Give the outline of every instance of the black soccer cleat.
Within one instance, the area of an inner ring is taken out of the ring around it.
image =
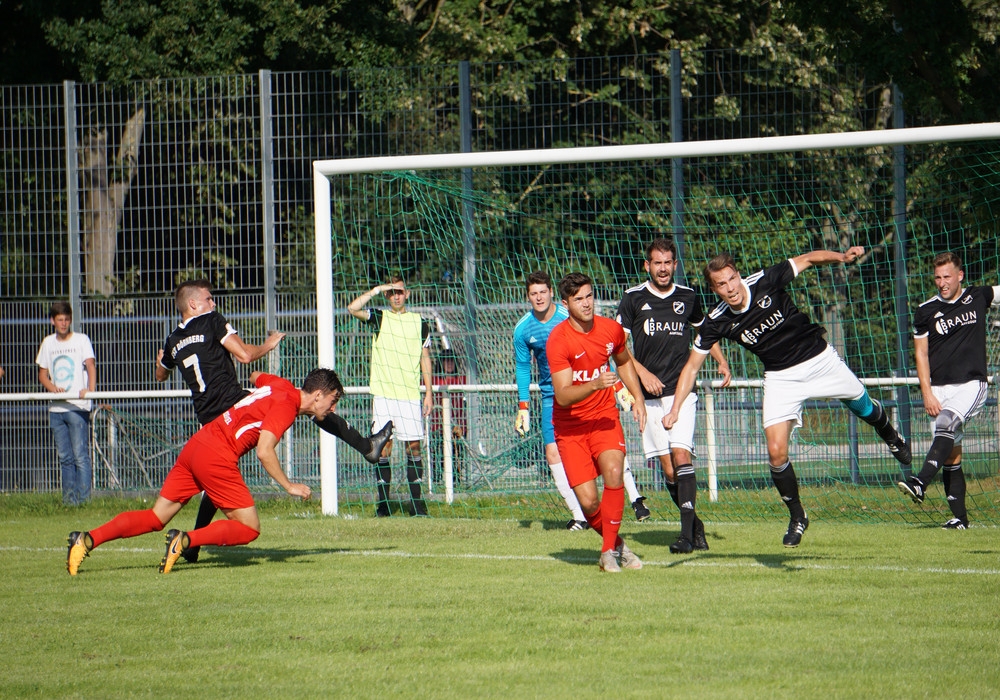
[[[912,453],[909,445],[898,433],[896,439],[887,444],[894,458],[904,465],[910,465],[912,461]]]
[[[649,509],[644,504],[645,497],[639,496],[636,500],[632,502],[632,505],[635,515],[637,521],[642,522],[648,519],[651,514]]]
[[[969,525],[968,521],[953,517],[947,521],[942,525],[942,529],[964,530],[968,529]]]
[[[188,563],[197,563],[200,553],[201,546],[196,547],[190,547],[183,549],[180,556]]]
[[[807,529],[809,524],[808,517],[804,514],[801,519],[791,518],[788,529],[784,537],[782,542],[785,547],[792,548],[797,547],[801,542],[803,534]]]
[[[674,554],[688,554],[694,551],[694,546],[691,541],[682,536],[669,546],[669,551]]]
[[[695,550],[706,551],[709,549],[705,533],[704,523],[696,516],[695,516],[693,528],[693,537],[692,544]]]
[[[566,524],[566,529],[569,531],[583,531],[591,528],[588,522],[584,520],[580,521],[572,519]]]
[[[389,421],[378,431],[370,435],[369,438],[371,445],[369,451],[364,454],[364,458],[371,464],[377,463],[386,444],[391,438],[393,430],[393,422]]]
[[[917,477],[910,477],[905,481],[901,481],[897,482],[897,486],[900,492],[910,497],[915,504],[920,504],[924,501],[925,495],[923,485]]]

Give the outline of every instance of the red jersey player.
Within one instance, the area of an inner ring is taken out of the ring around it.
[[[160,573],[168,573],[181,553],[182,547],[209,545],[231,546],[250,543],[260,534],[260,523],[252,496],[241,475],[238,464],[239,458],[255,447],[258,459],[269,475],[291,495],[308,499],[312,492],[308,485],[291,482],[283,472],[275,449],[281,437],[299,415],[310,415],[322,421],[343,394],[343,386],[333,369],[315,369],[307,376],[301,390],[278,376],[255,372],[251,377],[256,389],[197,432],[186,444],[164,482],[157,500],[151,509],[125,512],[90,532],[70,533],[67,564],[70,575],[76,575],[79,565],[92,549],[106,542],[161,530],[193,496],[203,490],[228,518],[188,532],[173,530],[168,531],[166,553],[160,565]]]
[[[641,387],[626,344],[624,329],[613,320],[595,315],[592,280],[580,273],[570,273],[558,285],[561,298],[570,316],[553,329],[546,346],[555,398],[553,422],[558,450],[564,461],[567,477],[580,503],[588,523],[603,539],[600,569],[615,573],[623,569],[641,569],[642,563],[618,535],[624,506],[623,472],[625,456],[625,440],[615,399],[615,385],[620,379],[633,396],[641,396]],[[645,405],[639,401],[634,407],[634,415],[641,431],[645,425]],[[598,498],[596,479],[600,475],[604,480],[603,498]],[[613,359],[617,372],[610,368]]]

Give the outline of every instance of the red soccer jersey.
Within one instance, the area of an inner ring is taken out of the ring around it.
[[[283,378],[268,374],[261,374],[256,381],[257,388],[199,431],[199,437],[208,439],[215,446],[230,452],[238,459],[257,445],[261,430],[267,430],[280,438],[296,419],[301,403],[301,395],[298,388]]]
[[[589,333],[582,333],[574,329],[568,320],[564,320],[553,329],[547,341],[546,353],[552,374],[568,368],[572,369],[572,385],[580,385],[597,378],[601,372],[611,370],[610,358],[624,349],[626,341],[624,329],[614,320],[595,315],[593,327]],[[594,393],[585,399],[569,407],[562,407],[556,402],[553,408],[553,423],[558,434],[560,425],[566,427],[604,417],[618,418],[614,390],[610,387]]]

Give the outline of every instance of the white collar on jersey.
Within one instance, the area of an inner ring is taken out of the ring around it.
[[[938,292],[937,296],[940,301],[944,303],[953,304],[958,302],[963,296],[967,288],[961,288],[957,295],[951,301],[944,299]]]
[[[750,289],[745,280],[741,279],[741,283],[744,289],[746,303],[742,308],[734,309],[730,305],[729,308],[734,314],[745,314],[749,308],[752,302],[752,294]]]
[[[677,287],[676,283],[671,283],[670,289],[666,292],[660,292],[653,287],[649,280],[645,280],[644,284],[648,292],[659,298],[664,299],[670,297],[676,291]]]
[[[179,328],[186,328],[187,325],[194,320],[206,315],[213,313],[213,311],[211,310],[200,314],[193,316],[181,321],[178,325]]]

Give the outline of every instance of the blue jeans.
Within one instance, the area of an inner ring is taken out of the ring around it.
[[[49,412],[49,419],[60,464],[63,502],[68,505],[79,505],[90,497],[92,481],[92,466],[89,446],[90,416],[88,412],[71,410],[63,412]]]

